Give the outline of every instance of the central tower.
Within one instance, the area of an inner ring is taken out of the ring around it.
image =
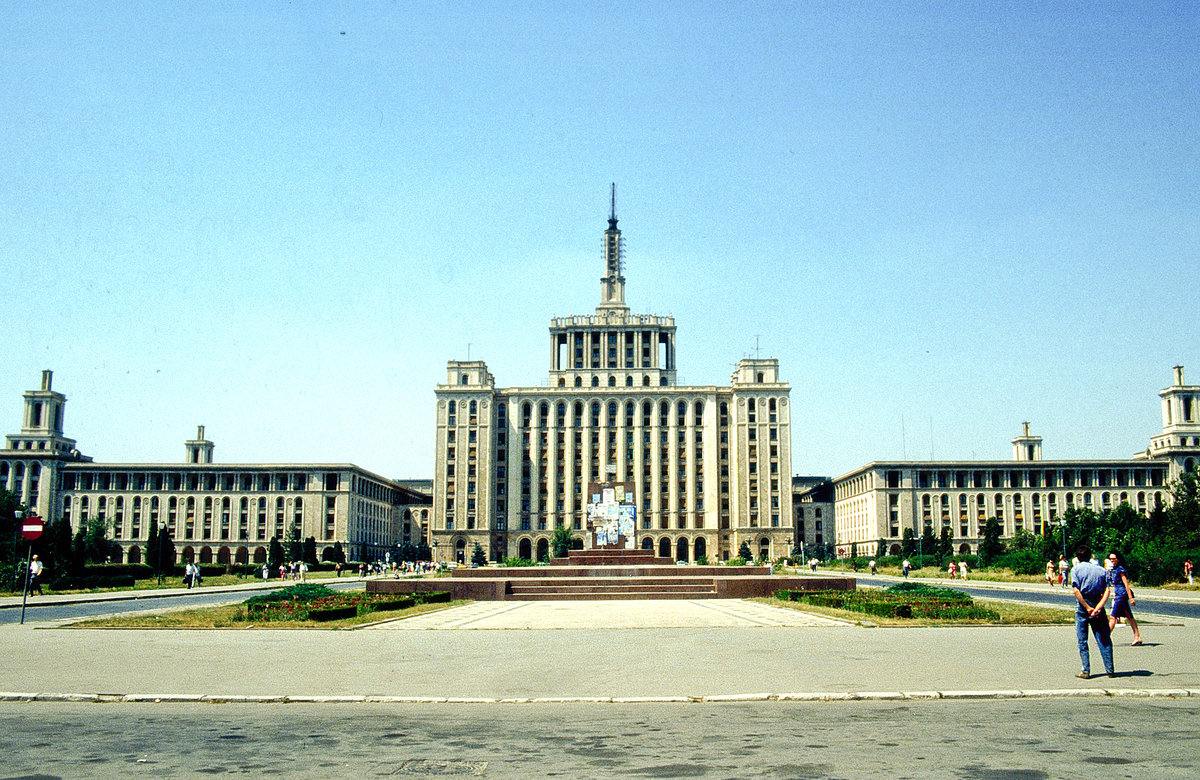
[[[604,274],[601,278],[601,301],[594,314],[553,318],[550,325],[551,347],[550,386],[555,387],[623,387],[672,386],[676,383],[674,318],[649,314],[633,315],[625,302],[624,247],[615,210],[615,183],[611,190],[610,215],[604,237]]]
[[[617,227],[617,219],[615,209],[615,182],[611,186],[611,200],[609,226],[604,235],[605,276],[602,277],[602,294],[599,309],[604,310],[619,309],[628,312],[624,297],[624,288],[625,280],[622,274],[624,267],[624,247],[620,231]]]

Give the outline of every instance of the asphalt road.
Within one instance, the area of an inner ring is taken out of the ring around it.
[[[119,600],[62,604],[39,602],[37,595],[30,597],[26,608],[25,623],[31,623],[69,619],[81,619],[105,615],[171,609],[204,607],[241,602],[264,591],[206,591],[203,586],[176,596],[148,597]],[[21,607],[0,608],[0,624],[19,623],[21,615]],[[362,581],[344,582],[322,580],[317,582],[335,590],[363,589]]]
[[[1029,780],[1083,776],[1185,778],[1200,777],[1200,702],[1194,699],[1106,700],[1050,699],[1043,700],[718,704],[572,704],[446,705],[326,704],[98,704],[0,703],[0,776],[5,778],[186,777],[207,774],[298,777],[455,776],[526,779],[533,777],[606,778],[966,778]]]

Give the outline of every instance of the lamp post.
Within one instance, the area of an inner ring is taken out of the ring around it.
[[[1058,524],[1061,530],[1063,549],[1063,558],[1066,559],[1067,549],[1067,541],[1066,537],[1067,527],[1067,519],[1065,514],[1058,517]]]
[[[436,539],[434,539],[431,546],[433,555],[432,556],[433,560],[432,562],[435,566],[438,564],[438,560],[437,553],[438,543]]]

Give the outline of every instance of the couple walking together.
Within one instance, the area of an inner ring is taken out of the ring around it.
[[[1083,679],[1091,678],[1088,636],[1089,627],[1098,647],[1106,673],[1112,677],[1114,672],[1111,633],[1119,618],[1126,618],[1134,632],[1134,645],[1142,645],[1142,637],[1130,608],[1135,602],[1130,584],[1119,554],[1114,552],[1109,554],[1107,571],[1092,559],[1090,547],[1082,543],[1077,549],[1078,564],[1071,570],[1071,587],[1078,603],[1075,618],[1077,641],[1082,667],[1077,676]],[[1105,606],[1111,596],[1113,600],[1111,617],[1105,614]]]

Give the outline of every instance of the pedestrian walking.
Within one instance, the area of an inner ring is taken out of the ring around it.
[[[869,572],[872,576],[876,574],[876,566],[877,568],[876,560],[872,558],[869,561]]]
[[[1082,668],[1076,676],[1082,679],[1090,679],[1090,657],[1088,641],[1089,628],[1098,647],[1106,672],[1110,677],[1114,675],[1113,655],[1110,626],[1104,608],[1110,596],[1110,589],[1105,571],[1100,565],[1091,562],[1091,549],[1085,542],[1076,548],[1078,563],[1071,569],[1070,581],[1077,604],[1075,620],[1077,642]]]
[[[1069,577],[1070,565],[1065,558],[1065,555],[1060,555],[1058,563],[1059,576],[1058,581],[1064,588],[1069,587]]]
[[[951,560],[948,566],[948,575],[949,579],[953,580],[956,578],[957,570],[957,566],[955,561]]]
[[[1143,645],[1143,641],[1135,618],[1132,613],[1131,607],[1136,603],[1133,592],[1123,565],[1123,560],[1118,552],[1114,551],[1109,553],[1108,560],[1110,564],[1108,571],[1108,583],[1113,595],[1113,603],[1109,623],[1110,632],[1114,629],[1119,619],[1124,618],[1130,626],[1134,634],[1133,646]]]
[[[961,579],[964,581],[968,579],[968,565],[966,560],[959,563],[959,571]]]
[[[1048,560],[1046,566],[1045,573],[1045,577],[1049,586],[1053,587],[1055,584],[1055,565],[1053,560]]]
[[[26,593],[33,595],[35,588],[38,595],[44,595],[41,582],[41,577],[43,570],[43,565],[38,556],[39,555],[33,555],[30,561],[26,585]]]
[[[1194,585],[1193,572],[1193,563],[1189,557],[1184,561],[1183,568],[1184,576],[1189,585]]]
[[[907,578],[908,577],[911,566],[909,559],[905,558],[902,563],[902,572],[904,577]]]

